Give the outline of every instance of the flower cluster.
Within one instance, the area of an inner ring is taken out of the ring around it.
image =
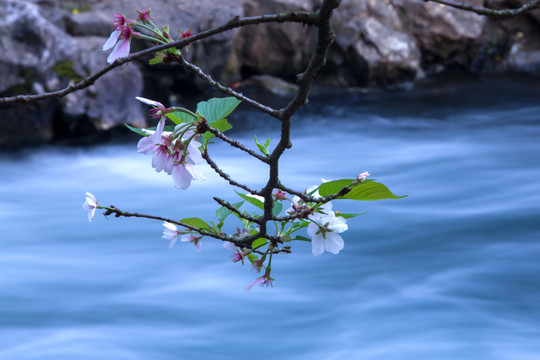
[[[179,230],[177,226],[173,224],[168,222],[164,222],[163,225],[164,227],[162,239],[170,240],[169,244],[169,248],[173,247],[177,241],[179,234],[180,236],[180,242],[192,242],[194,245],[197,252],[201,250],[202,246],[201,241],[202,236],[195,235],[195,234]]]
[[[135,21],[127,19],[123,14],[114,14],[113,31],[107,41],[103,46],[103,50],[108,50],[114,46],[114,48],[107,59],[107,63],[113,63],[117,59],[128,56],[130,51],[130,45],[132,37],[142,35],[139,33],[134,31],[131,26],[135,24]]]
[[[137,10],[137,16],[135,20],[131,20],[127,18],[122,14],[113,14],[114,19],[112,23],[113,31],[103,46],[103,51],[108,50],[114,46],[113,50],[107,59],[107,63],[112,63],[117,59],[128,56],[130,51],[131,39],[134,38],[146,39],[158,44],[164,44],[173,41],[169,33],[169,26],[164,26],[160,29],[153,23],[149,7],[141,10]],[[167,54],[181,55],[180,50],[172,48],[156,53],[156,58],[149,62],[153,64],[160,62],[166,62]],[[185,32],[179,31],[179,39],[183,39],[193,36],[192,29]],[[133,30],[134,26],[140,28],[151,34],[150,36],[144,34]],[[188,49],[190,44],[185,47]]]
[[[98,204],[97,206],[98,201],[95,196],[91,193],[89,192],[85,193],[86,197],[84,202],[82,205],[83,209],[87,211],[88,215],[88,219],[90,223],[95,215],[95,212],[98,207]]]
[[[322,205],[315,205],[302,201],[297,195],[291,200],[292,206],[286,212],[290,215],[305,213],[309,214],[307,217],[309,224],[307,228],[307,233],[311,237],[312,249],[313,256],[321,255],[325,250],[336,255],[344,248],[344,242],[339,233],[346,231],[348,227],[344,218],[336,215],[332,208],[332,203],[328,202]],[[321,198],[316,188],[318,187],[314,186],[309,188],[306,192],[315,198]]]
[[[164,131],[165,123],[165,115],[171,110],[164,107],[161,103],[148,99],[137,97],[137,99],[154,107],[150,112],[153,117],[157,116],[161,118],[155,131],[146,129],[142,129],[148,136],[142,138],[137,145],[138,152],[146,154],[153,154],[152,167],[158,172],[163,171],[172,176],[175,186],[180,189],[185,190],[190,186],[192,180],[205,180],[205,177],[196,165],[201,164],[203,159],[199,148],[201,144],[194,140],[198,135],[189,129],[189,125],[182,127],[178,127],[178,131],[170,132]]]

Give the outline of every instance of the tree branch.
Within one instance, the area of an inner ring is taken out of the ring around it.
[[[213,80],[211,76],[203,72],[200,68],[189,62],[180,56],[174,56],[173,59],[184,66],[187,69],[191,71],[201,78],[208,82],[211,86],[219,90],[225,94],[232,96],[248,104],[253,107],[274,117],[277,117],[278,111],[268,106],[266,106],[242,94],[235,91],[231,88],[223,85],[217,81]]]
[[[211,168],[221,177],[232,185],[240,188],[252,194],[261,196],[261,192],[250,188],[246,185],[239,183],[231,178],[230,175],[229,175],[219,168],[219,167],[209,156],[207,151],[206,151],[202,153],[202,156]]]
[[[212,198],[219,204],[233,212],[239,216],[239,217],[249,221],[256,224],[260,224],[261,220],[261,218],[256,218],[247,214],[245,214],[240,211],[231,204],[222,199],[215,197]]]
[[[494,17],[507,18],[514,17],[523,13],[536,9],[540,8],[540,0],[533,0],[529,1],[525,4],[519,8],[513,9],[500,9],[500,10],[483,7],[477,7],[463,2],[459,2],[448,0],[422,0],[425,2],[432,2],[462,10],[475,13],[481,15],[489,16]]]
[[[231,139],[216,129],[210,127],[206,121],[198,123],[197,130],[200,134],[202,134],[207,131],[211,133],[216,137],[227,143],[232,146],[245,152],[259,160],[267,164],[269,163],[268,157],[259,154],[252,150],[247,148],[243,144],[236,140]]]
[[[281,22],[296,22],[311,25],[315,23],[315,14],[308,12],[290,12],[288,13],[241,18],[235,17],[224,25],[195,34],[191,37],[152,47],[132,54],[126,57],[118,59],[112,64],[105,67],[96,73],[80,81],[60,90],[34,95],[22,95],[0,98],[0,104],[17,103],[26,103],[38,101],[56,97],[63,97],[72,92],[86,88],[95,83],[95,81],[110,71],[124,64],[135,60],[147,55],[173,47],[182,48],[192,43],[218,34],[235,28],[262,23]]]

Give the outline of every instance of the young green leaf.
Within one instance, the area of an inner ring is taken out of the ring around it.
[[[340,213],[336,212],[336,216],[343,217],[345,219],[347,219],[362,215],[367,214],[365,213],[358,214],[344,213]]]
[[[148,134],[141,130],[143,129],[136,128],[131,126],[126,123],[123,124],[130,130],[138,134],[146,137]]]
[[[340,180],[332,181],[321,184],[319,188],[319,193],[321,196],[325,196],[339,192],[344,186],[351,186],[351,191],[337,199],[347,199],[363,201],[371,201],[387,199],[399,199],[407,196],[399,196],[395,195],[384,185],[369,179],[355,185],[349,185],[356,179],[342,179]]]
[[[193,217],[191,218],[185,218],[179,221],[182,223],[193,227],[194,227],[198,229],[202,229],[207,230],[211,229],[211,228],[206,222],[199,218]]]
[[[183,111],[173,111],[175,112],[167,113],[166,116],[168,118],[176,124],[187,123],[192,123],[194,119],[193,115],[190,114]]]
[[[222,119],[217,121],[210,124],[209,124],[212,128],[216,129],[222,133],[232,128],[232,124],[228,123],[227,119]],[[208,141],[214,137],[214,133],[213,135],[212,133],[207,131],[203,134],[202,135],[204,139]]]
[[[261,152],[265,155],[269,155],[268,146],[270,142],[270,138],[265,141],[264,145],[260,143],[259,142],[256,136],[257,135],[254,135],[254,139],[257,146]]]
[[[283,204],[280,202],[275,202],[273,207],[272,212],[274,216],[277,216],[282,212],[283,208]]]
[[[263,238],[260,238],[256,240],[252,243],[252,248],[258,248],[265,245],[267,242],[267,240]]]
[[[264,210],[264,202],[250,194],[244,194],[240,193],[237,191],[234,192],[238,193],[236,194],[248,202],[262,210]]]
[[[233,211],[225,207],[220,207],[216,212],[216,216],[220,222],[223,222]],[[238,202],[231,205],[237,209],[239,209],[244,203],[244,201],[240,201],[242,202]]]
[[[197,113],[201,114],[207,121],[210,124],[225,118],[239,105],[241,101],[233,97],[227,97],[223,98],[213,98],[207,101],[203,102],[199,102],[197,106]]]
[[[311,239],[303,236],[297,236],[291,240],[299,240],[304,241],[311,242]]]

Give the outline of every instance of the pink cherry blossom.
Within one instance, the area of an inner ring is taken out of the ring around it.
[[[83,209],[85,209],[88,213],[88,218],[89,222],[91,222],[95,214],[95,213],[97,206],[97,202],[98,202],[95,196],[89,192],[86,192],[86,197],[84,202],[82,205]]]
[[[136,10],[138,14],[137,19],[139,21],[145,24],[149,23],[153,18],[150,17],[150,8],[143,8],[145,9],[137,10]]]
[[[181,236],[180,239],[183,242],[193,242],[195,246],[195,250],[198,252],[201,250],[202,246],[201,240],[202,236],[200,236],[193,234],[185,234]]]
[[[113,31],[103,46],[104,51],[109,49],[115,47],[107,59],[108,63],[113,63],[115,60],[129,55],[131,38],[135,36],[139,36],[140,34],[134,31],[131,26],[134,22],[126,18],[121,14],[114,14]]]
[[[274,279],[270,277],[270,275],[268,271],[263,276],[258,278],[251,283],[249,285],[245,287],[244,291],[248,292],[249,291],[250,291],[253,286],[258,284],[262,287],[273,287],[273,283]]]
[[[137,145],[138,151],[147,154],[153,154],[152,167],[158,172],[163,171],[172,176],[175,186],[180,189],[185,190],[190,186],[192,180],[205,180],[204,174],[194,165],[202,163],[202,157],[199,148],[202,144],[192,139],[186,147],[185,140],[179,137],[175,138],[173,133],[163,131],[165,122],[163,117],[159,122],[155,131],[145,130],[150,136],[142,138]],[[186,133],[185,136],[191,138],[193,134]]]
[[[169,244],[169,248],[172,248],[175,244],[177,240],[177,238],[180,233],[180,232],[177,226],[173,224],[168,222],[164,222],[163,225],[164,227],[162,239],[170,240]]]
[[[367,177],[371,175],[367,171],[362,173],[357,176],[357,180],[360,182],[364,182],[367,178]]]

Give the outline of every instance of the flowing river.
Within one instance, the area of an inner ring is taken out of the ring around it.
[[[537,80],[514,77],[429,87],[402,94],[372,98],[353,94],[310,103],[295,119],[292,148],[282,158],[281,178],[286,185],[302,190],[325,179],[351,178],[365,170],[404,199],[373,202],[334,201],[335,210],[367,214],[348,220],[349,230],[342,234],[346,245],[339,255],[312,256],[309,242],[292,243],[293,254],[274,257],[273,264],[274,289],[242,290],[259,275],[248,267],[233,262],[217,240],[203,239],[202,251],[195,252],[192,244],[178,243],[172,250],[162,237],[162,222],[143,219],[105,218],[99,211],[91,224],[81,206],[85,191],[91,191],[102,203],[128,210],[179,218],[195,216],[215,221],[215,195],[237,202],[233,190],[207,166],[203,168],[207,181],[194,183],[186,192],[174,189],[171,178],[150,168],[151,157],[136,153],[135,142],[79,147],[53,146],[0,154],[0,359],[78,360],[113,359],[241,359],[484,360],[536,360],[540,358],[540,90]],[[266,181],[267,167],[216,141],[209,153],[229,174],[257,188]],[[278,123],[249,109],[230,116],[235,127],[229,135],[255,148],[252,137],[277,139]]]

